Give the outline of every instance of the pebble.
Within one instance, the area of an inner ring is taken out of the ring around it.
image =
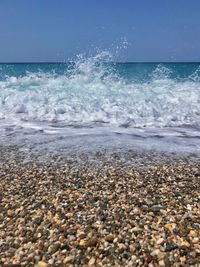
[[[165,267],[166,265],[165,266],[165,261],[164,260],[160,260],[158,263],[160,267]]]
[[[112,242],[114,240],[114,236],[110,234],[110,235],[105,236],[105,240],[109,242]]]
[[[92,238],[90,239],[86,242],[86,246],[89,247],[95,247],[97,245],[98,241],[98,239],[96,238]]]
[[[189,235],[192,237],[197,237],[198,235],[196,231],[194,230],[190,230]]]
[[[160,245],[161,244],[165,241],[164,240],[163,238],[159,238],[156,242],[156,244]]]
[[[174,223],[167,223],[166,225],[165,223],[165,228],[171,232],[174,232],[172,231],[176,228],[176,224]]]
[[[81,246],[85,246],[86,244],[86,240],[82,239],[81,241],[80,239],[79,245]]]
[[[60,243],[55,243],[49,247],[49,251],[52,255],[53,254],[60,248]]]
[[[47,267],[48,266],[47,263],[43,262],[44,261],[39,261],[36,266],[37,267]]]
[[[96,260],[95,259],[94,257],[91,257],[88,263],[89,267],[90,266],[94,265]]]
[[[190,247],[190,243],[186,241],[182,241],[184,242],[181,242],[181,247],[185,247],[189,248]]]
[[[157,256],[162,252],[158,249],[156,249],[151,252],[151,256]]]
[[[73,217],[73,213],[69,213],[71,212],[67,213],[66,212],[66,217],[69,218]]]
[[[73,262],[74,260],[74,256],[67,256],[63,261],[64,264]]]
[[[154,212],[158,212],[163,209],[166,209],[166,207],[161,205],[154,205],[149,209]]]
[[[123,243],[119,243],[118,246],[118,251],[119,253],[123,252],[126,248],[126,247]]]
[[[178,248],[178,245],[171,243],[165,243],[164,246],[166,252],[169,251],[170,251],[174,250]]]

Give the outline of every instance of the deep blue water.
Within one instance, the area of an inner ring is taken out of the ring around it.
[[[102,65],[106,66],[114,71],[120,76],[126,79],[133,81],[143,82],[147,81],[152,78],[152,74],[160,69],[159,75],[166,74],[167,71],[168,78],[179,80],[190,79],[194,80],[194,78],[200,78],[200,63],[133,63],[130,62],[126,63],[105,63]],[[75,63],[66,63],[0,63],[0,74],[1,80],[5,79],[9,76],[13,76],[18,77],[27,75],[27,73],[39,73],[39,72],[56,74],[60,75],[64,75],[74,68]],[[164,67],[165,70],[163,74]]]

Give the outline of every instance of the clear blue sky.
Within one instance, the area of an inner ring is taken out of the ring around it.
[[[122,42],[123,38],[127,39],[129,45],[126,51],[121,51],[121,55],[115,60],[132,61],[200,61],[200,0],[0,0],[0,62],[53,61],[61,61],[71,59],[77,54],[85,52],[89,53],[96,48],[114,50]]]

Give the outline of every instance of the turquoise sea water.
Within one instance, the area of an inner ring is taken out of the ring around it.
[[[0,64],[0,123],[1,139],[4,141],[8,139],[9,143],[30,141],[36,144],[38,140],[53,143],[55,148],[61,140],[65,140],[58,146],[63,147],[73,143],[69,137],[76,138],[75,144],[90,146],[90,139],[93,144],[111,144],[121,146],[139,145],[152,148],[152,144],[166,149],[170,146],[173,151],[174,144],[178,150],[184,149],[193,152],[199,152],[200,124],[200,63],[114,63],[108,60],[103,54],[90,58],[79,57],[74,63],[40,64]],[[87,135],[87,143],[82,137]]]

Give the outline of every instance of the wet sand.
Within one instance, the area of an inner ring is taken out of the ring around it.
[[[0,265],[13,264],[20,264],[24,266],[150,266],[199,266],[200,262],[200,160],[195,157],[185,157],[128,151],[123,153],[115,152],[108,153],[103,151],[91,154],[83,153],[58,157],[54,156],[44,161],[39,161],[35,159],[31,162],[26,162],[26,155],[19,154],[16,148],[9,149],[0,148],[0,179]]]

